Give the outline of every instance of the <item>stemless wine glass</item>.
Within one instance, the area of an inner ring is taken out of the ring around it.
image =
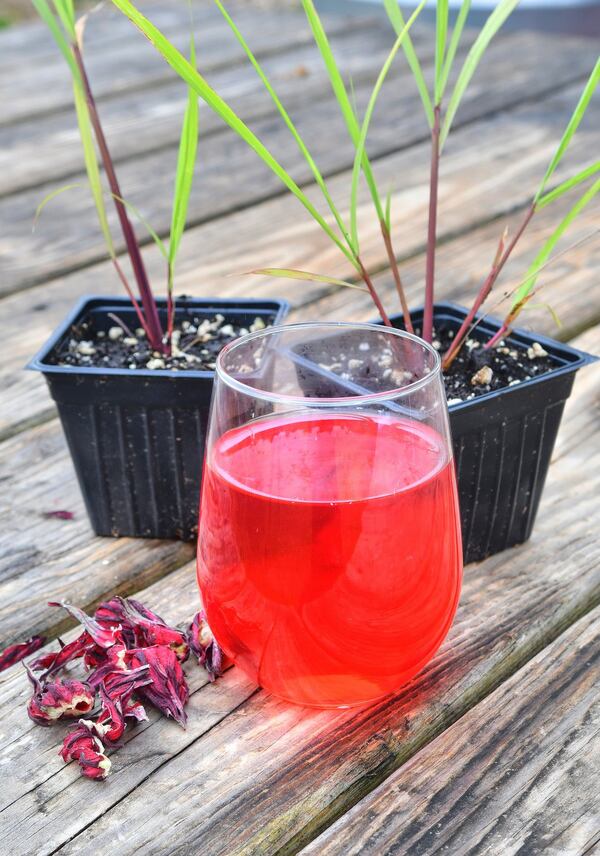
[[[411,334],[372,324],[312,323],[270,328],[241,338],[223,349],[217,362],[201,500],[198,555],[198,582],[211,629],[225,653],[262,687],[288,701],[317,707],[338,707],[368,703],[399,689],[429,661],[444,639],[458,606],[462,568],[458,505],[447,414],[439,357],[432,347]]]

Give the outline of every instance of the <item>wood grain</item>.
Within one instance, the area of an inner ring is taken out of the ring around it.
[[[600,609],[595,609],[568,629],[562,635],[444,733],[411,758],[409,762],[301,852],[303,856],[389,856],[449,853],[505,854],[585,854],[600,846],[600,810],[598,806],[598,784],[600,780]]]
[[[481,118],[520,102],[524,88],[532,95],[547,91],[548,81],[539,61],[514,76],[518,90],[507,89],[492,56],[478,78],[481,88],[473,89],[461,109],[460,121],[473,123],[455,132],[443,165],[440,232],[442,238],[524,202],[539,180],[578,97],[579,84],[486,121]],[[81,190],[55,197],[51,217],[46,217],[31,234],[31,218],[40,199],[39,189],[0,199],[0,221],[6,224],[0,246],[4,269],[0,291],[7,293],[89,264],[105,256],[88,196]],[[202,148],[197,180],[190,204],[189,221],[191,225],[220,217],[282,193],[282,185],[241,141],[230,134],[209,136]],[[423,137],[424,122],[414,92],[405,88],[381,101],[382,121],[374,123],[369,150],[378,161],[380,186],[397,188],[394,210],[403,212],[403,222],[409,224],[416,213],[422,223],[427,181],[427,144],[389,155]],[[328,99],[300,108],[295,118],[324,174],[337,173],[331,184],[332,196],[346,210],[353,153],[341,118]],[[159,233],[164,233],[170,220],[170,202],[176,155],[174,148],[123,162],[120,174],[124,195],[141,211]],[[307,182],[311,174],[286,129],[269,118],[256,121],[252,129],[265,139],[299,182]],[[569,172],[587,163],[600,108],[592,104],[587,122],[571,146]],[[573,51],[564,74],[572,81],[572,63],[581,63],[580,77],[593,61],[583,50]],[[506,40],[495,47],[506,52],[504,61],[512,64],[516,45]],[[367,202],[362,207],[363,230],[373,221]],[[366,260],[371,263],[368,233],[363,240]],[[368,92],[359,86],[357,93],[359,108]],[[295,202],[292,223],[298,223],[299,203]],[[506,187],[515,186],[507,206]],[[152,175],[151,194],[147,184]],[[560,88],[558,78],[552,88]],[[311,196],[318,197],[311,186]]]
[[[46,425],[19,434],[1,446],[0,478],[3,489],[0,501],[0,512],[4,523],[0,539],[0,650],[13,641],[38,633],[53,635],[71,624],[62,613],[47,606],[48,599],[72,599],[83,604],[92,604],[112,589],[128,592],[144,587],[190,559],[193,554],[193,546],[179,542],[126,539],[96,538],[91,531],[59,422],[55,420]],[[66,508],[75,514],[75,520],[44,519],[44,512]]]
[[[592,517],[599,477],[600,452],[597,427],[592,435],[583,436],[551,469],[534,538],[529,544],[467,568],[459,613],[448,640],[430,666],[397,697],[360,712],[310,711],[285,705],[261,692],[256,695],[235,669],[228,675],[227,690],[235,701],[235,711],[207,730],[182,732],[163,720],[152,723],[128,743],[127,767],[88,799],[90,785],[54,763],[51,734],[42,732],[43,759],[16,791],[1,816],[7,838],[26,823],[30,834],[26,845],[37,853],[77,853],[90,847],[102,851],[110,847],[119,830],[128,830],[119,845],[124,853],[154,853],[267,854],[295,852],[494,689],[600,600],[599,548]],[[30,750],[35,736],[22,713],[21,725],[13,725],[7,750],[15,767]],[[154,586],[156,601],[189,601],[189,586],[176,598],[184,569]],[[15,668],[5,677],[7,699],[24,690],[24,679]],[[194,710],[201,711],[214,687],[202,686],[193,695]],[[600,327],[586,334],[586,346],[600,346]],[[576,422],[578,387],[564,418]],[[599,366],[586,370],[594,379],[594,396],[600,395]]]
[[[0,196],[37,186],[51,182],[63,182],[83,168],[81,145],[73,110],[70,105],[62,110],[32,117],[0,128]],[[177,144],[187,97],[186,86],[177,78],[170,78],[159,86],[113,94],[101,101],[100,114],[114,163]],[[329,95],[330,89],[324,66],[314,44],[295,44],[299,40],[284,27],[280,40],[281,52],[261,57],[261,65],[289,110],[293,111],[299,103]],[[273,114],[275,109],[258,76],[244,66],[238,49],[220,31],[218,69],[207,68],[204,60],[201,70],[210,72],[210,83],[246,122]],[[341,73],[355,81],[372,80],[376,66],[382,64],[389,47],[389,36],[380,28],[363,26],[360,32],[344,32],[339,23],[333,30],[343,31],[331,37],[331,46],[338,56]],[[223,132],[222,122],[201,103],[200,114],[202,140],[216,131]]]
[[[25,65],[34,54],[41,62],[60,65],[55,43],[47,27],[37,18],[0,30],[0,68],[9,69],[17,65]],[[91,51],[105,50],[109,45],[124,39],[132,41],[132,26],[128,19],[111,5],[103,7],[100,15],[97,11],[89,20],[86,29],[86,43]],[[177,3],[144,0],[143,6],[145,11],[159,27],[170,34],[189,26],[189,6]],[[194,19],[201,28],[207,26],[208,22],[214,19],[214,10],[201,0],[192,0]],[[233,0],[231,7],[238,15],[242,6]]]
[[[120,21],[119,28],[122,38],[90,44],[90,49],[86,49],[86,64],[95,95],[100,103],[107,96],[137,90],[143,98],[143,90],[158,87],[175,79],[174,74],[131,23]],[[38,117],[70,107],[72,103],[72,91],[68,69],[57,49],[50,57],[43,59],[43,87],[38,76],[32,73],[30,58],[33,54],[28,49],[21,60],[4,69],[0,81],[0,102],[3,106],[0,125],[13,124],[29,117]],[[298,11],[266,11],[247,6],[239,8],[236,17],[240,27],[253,33],[253,42],[258,54],[276,53],[288,49],[295,44],[309,43],[312,38],[303,14]],[[216,7],[212,4],[205,4],[198,32],[199,55],[204,69],[209,71],[240,63],[244,58]],[[189,44],[189,16],[182,5],[168,28],[168,36],[176,48],[187,54]],[[360,20],[339,16],[326,19],[333,32],[362,25]],[[103,13],[99,12],[88,20],[91,34]],[[111,24],[104,25],[107,31],[116,19],[111,15]]]

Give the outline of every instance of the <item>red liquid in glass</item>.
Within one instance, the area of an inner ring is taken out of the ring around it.
[[[213,448],[204,473],[198,556],[199,583],[209,622],[224,651],[256,682],[278,696],[304,705],[333,706],[364,703],[397,690],[421,669],[439,647],[449,628],[457,606],[461,576],[461,547],[453,466],[440,436],[430,428],[392,417],[298,415],[261,420],[224,434]]]

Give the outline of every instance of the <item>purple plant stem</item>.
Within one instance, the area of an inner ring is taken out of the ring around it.
[[[358,256],[357,259],[362,277],[367,286],[371,297],[385,325],[389,327],[393,326],[385,310],[369,274],[364,265]]]
[[[72,46],[73,54],[80,72],[91,121],[114,202],[138,287],[147,323],[147,333],[151,347],[162,352],[164,348],[162,341],[163,335],[155,299],[152,292],[133,228],[122,200],[122,196],[106,140],[101,125],[96,105],[92,93],[79,46],[75,42]]]
[[[167,276],[168,285],[167,304],[167,346],[170,354],[171,353],[175,311],[175,302],[173,298],[173,289],[172,270],[170,265],[168,265]]]
[[[426,268],[425,299],[422,336],[428,342],[432,342],[433,328],[433,316],[435,273],[435,260],[436,242],[440,152],[439,148],[440,136],[440,118],[441,108],[439,104],[434,107],[434,124],[432,130],[429,207]]]
[[[136,299],[121,267],[117,259],[113,257],[112,261],[116,271],[136,312],[139,321],[141,326],[150,341],[149,329],[143,314],[140,309]]]
[[[447,352],[443,360],[442,366],[444,370],[448,369],[459,352],[473,322],[475,316],[491,291],[498,277],[528,225],[535,212],[535,206],[533,202],[528,209],[524,218],[519,228],[499,259],[495,262],[478,295],[470,311],[455,337],[453,344]],[[503,337],[501,333],[506,332],[508,326],[506,321],[500,330],[484,345],[484,349],[489,349]]]
[[[390,265],[401,304],[405,327],[408,332],[414,333],[412,322],[397,262],[393,248],[390,233],[385,222],[381,220],[380,225]]]
[[[501,328],[497,332],[484,346],[484,350],[487,350],[493,347],[503,339],[506,334],[507,336],[510,330],[505,321]]]
[[[484,345],[484,349],[487,350],[496,345],[501,340],[510,333],[513,324],[516,318],[524,307],[534,295],[536,291],[532,291],[521,300],[511,310],[506,317],[501,327],[493,337]]]

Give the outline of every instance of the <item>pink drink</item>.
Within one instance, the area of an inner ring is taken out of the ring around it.
[[[432,657],[448,631],[457,606],[461,576],[461,547],[453,466],[441,437],[432,428],[388,416],[301,415],[263,419],[224,434],[214,445],[205,469],[198,553],[198,578],[210,625],[226,653],[259,684],[280,697],[303,704],[325,706],[365,703],[399,689]]]

